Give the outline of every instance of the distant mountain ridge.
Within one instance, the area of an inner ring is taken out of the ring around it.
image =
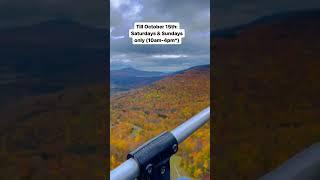
[[[36,95],[60,91],[68,86],[72,88],[99,82],[105,82],[108,76],[106,70],[107,58],[109,55],[108,44],[106,41],[110,30],[86,26],[71,20],[56,19],[27,26],[4,29],[0,29],[0,56],[1,60],[0,65],[0,78],[1,100],[0,105],[5,101],[13,102],[22,97],[32,95]]]
[[[191,67],[184,70],[176,71],[178,72],[171,73],[171,75],[180,74],[181,74],[187,71],[192,70],[206,71],[210,70],[210,64],[205,64],[207,65],[200,65]]]
[[[239,25],[233,27],[229,27],[220,29],[213,30],[211,36],[221,38],[231,38],[237,36],[238,33],[245,30],[255,26],[260,25],[273,23],[271,24],[284,22],[288,20],[290,21],[294,19],[295,18],[302,19],[306,20],[306,18],[310,19],[318,19],[320,16],[320,9],[312,9],[308,10],[303,10],[297,11],[299,10],[283,12],[270,15],[263,16],[256,19],[247,23]]]
[[[122,76],[133,77],[147,77],[162,76],[168,74],[163,72],[149,71],[144,71],[140,70],[130,67],[126,68],[125,68],[117,70],[111,70],[110,72],[111,78],[114,77]]]
[[[99,28],[83,25],[75,21],[70,20],[66,19],[55,19],[46,21],[31,25],[27,26],[8,28],[4,29],[0,29],[0,47],[7,48],[16,48],[20,47],[29,48],[33,47],[36,48],[70,48],[84,48],[105,47],[107,43],[105,43],[106,37],[109,36],[109,30],[103,28]]]
[[[145,71],[139,70],[132,68],[131,67],[118,70],[111,70],[110,73],[111,89],[111,93],[112,95],[117,92],[121,92],[126,91],[133,89],[138,88],[149,85],[162,79],[179,74],[182,74],[187,71],[196,69],[198,70],[202,70],[206,71],[210,70],[210,65],[203,65],[199,66],[196,66],[183,70],[171,73],[167,73],[154,71]]]
[[[110,73],[110,79],[111,87],[110,85],[111,95],[118,92],[127,91],[131,89],[142,87],[150,84],[161,79],[167,75],[167,74],[162,72],[148,71],[144,71],[140,70],[130,67],[126,68],[117,70],[111,70]]]

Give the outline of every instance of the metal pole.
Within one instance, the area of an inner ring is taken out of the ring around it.
[[[192,134],[198,129],[206,123],[210,118],[210,107],[208,107],[202,111],[185,122],[170,132],[176,137],[176,138],[179,144]]]
[[[180,144],[182,142],[193,133],[198,129],[204,125],[210,118],[210,107],[207,107],[207,108],[203,110],[199,113],[188,120],[173,130],[171,131],[172,135],[176,138],[178,143]],[[139,176],[140,171],[138,163],[133,159],[131,158],[126,161],[110,172],[110,180],[133,180],[138,176]]]
[[[259,179],[260,180],[272,180],[276,179],[295,180],[319,180],[320,178],[320,143],[317,143],[297,154],[295,156],[288,160],[282,165],[267,174]]]
[[[126,161],[113,170],[111,171],[110,176],[110,180],[132,180],[139,175],[139,166],[137,162],[133,159],[131,158]]]

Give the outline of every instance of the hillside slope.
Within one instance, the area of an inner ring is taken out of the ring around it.
[[[171,130],[203,109],[209,106],[210,88],[210,69],[208,65],[206,67],[196,67],[162,79],[153,84],[124,94],[114,95],[111,99],[111,137],[110,141],[111,145],[111,167],[113,168],[126,159],[126,154],[151,138],[166,130]],[[178,155],[183,157],[180,165],[190,174],[194,177],[201,177],[209,173],[210,147],[210,139],[209,124],[206,124],[203,128],[196,133],[189,139],[181,145]]]
[[[99,85],[66,90],[53,94],[31,97],[27,98],[22,101],[1,110],[0,140],[0,179],[26,179],[41,180],[46,179],[51,180],[62,179],[60,180],[75,179],[105,179],[106,157],[105,153],[106,141],[106,119],[107,115],[106,110],[107,104],[106,87]]]
[[[213,78],[215,90],[213,97],[215,104],[214,148],[215,179],[256,179],[262,176],[305,148],[320,140],[320,112],[320,85],[319,81],[320,73],[320,13],[313,12],[309,13],[304,12],[300,17],[299,14],[274,21],[269,21],[246,28],[233,38],[215,38],[214,43],[213,56],[215,69]]]

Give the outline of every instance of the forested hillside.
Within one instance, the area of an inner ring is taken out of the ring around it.
[[[203,109],[209,106],[210,88],[210,70],[209,66],[199,66],[175,74],[165,78],[151,85],[139,89],[133,90],[125,94],[115,95],[111,97],[111,168],[115,167],[126,160],[126,154],[148,140],[166,130],[171,130],[186,120],[199,112]],[[209,123],[208,123],[188,139],[181,145],[178,154],[182,160],[179,166],[187,171],[190,176],[200,178],[208,175],[210,167],[210,138]]]
[[[212,56],[215,68],[213,72],[214,90],[213,98],[215,103],[214,146],[214,179],[237,180],[257,179],[275,168],[294,155],[320,140],[320,93],[320,85],[319,81],[320,73],[320,40],[319,36],[320,26],[320,11],[310,11],[312,12],[295,13],[279,18],[275,18],[265,23],[257,23],[241,30],[236,36],[227,38],[215,38]]]
[[[18,102],[11,106],[1,110],[0,155],[1,164],[0,169],[0,179],[24,179],[41,180],[45,179],[49,180],[86,179],[104,179],[105,175],[106,161],[107,155],[105,154],[106,140],[107,98],[106,87],[101,85],[65,90],[57,93],[46,95],[30,97]]]

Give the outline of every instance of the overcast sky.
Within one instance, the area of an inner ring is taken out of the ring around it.
[[[209,64],[210,38],[210,0],[128,0],[111,0],[110,22],[111,40],[110,44],[111,56],[111,69],[117,69],[127,67],[133,67],[139,69],[153,71],[175,71],[184,69],[198,65]],[[128,36],[128,32],[136,21],[157,22],[180,22],[180,28],[185,29],[186,34],[182,41],[182,45],[132,45],[131,39]]]
[[[119,68],[130,66],[146,70],[174,71],[190,67],[196,65],[209,63],[209,0],[110,0],[111,11],[107,7],[108,0],[30,0],[26,1],[18,0],[0,0],[0,28],[14,26],[21,26],[58,18],[67,18],[92,26],[102,26],[106,27],[107,14],[110,13],[111,19],[111,68]],[[313,9],[320,8],[320,0],[214,0],[214,21],[214,27],[217,29],[232,26],[249,22],[261,16],[292,10]],[[128,29],[131,28],[134,21],[177,21],[181,23],[181,28],[186,29],[186,37],[184,38],[181,46],[135,46],[131,45],[131,39],[128,38]]]
[[[69,18],[80,22],[86,24],[102,26],[106,24],[106,20],[108,12],[107,5],[108,0],[29,0],[25,1],[21,0],[0,0],[0,28],[5,27],[35,23],[55,18]],[[279,12],[291,10],[295,10],[315,8],[320,8],[320,0],[211,0],[214,4],[214,14],[216,21],[217,28],[224,26],[231,26],[249,21],[257,17]],[[194,8],[193,12],[197,9],[203,9],[203,6],[209,6],[208,0],[170,0],[172,1],[164,0],[149,0],[136,1],[128,0],[111,0],[111,3],[114,5],[113,12],[116,12],[113,21],[115,22],[117,18],[121,19],[116,9],[121,8],[125,10],[125,7],[132,3],[135,4],[135,9],[131,9],[131,13],[138,11],[142,8],[144,8],[144,12],[148,7],[148,17],[157,16],[160,10],[161,15],[167,16],[162,12],[175,11],[179,11],[176,13],[180,15],[182,14],[186,17],[190,17],[191,12],[189,10]],[[182,2],[186,5],[177,6],[177,4]],[[153,9],[158,10],[153,13]],[[188,7],[190,8],[183,9],[183,8]]]

